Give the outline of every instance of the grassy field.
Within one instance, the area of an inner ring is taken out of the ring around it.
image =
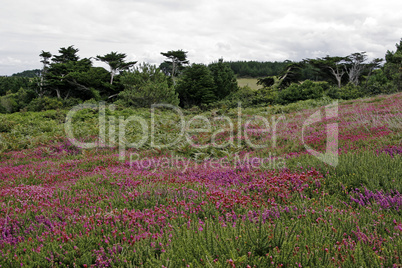
[[[83,109],[72,117],[72,133],[78,142],[95,142],[94,148],[76,147],[66,136],[64,123],[68,111],[27,112],[0,116],[0,266],[5,267],[261,267],[400,267],[402,263],[402,143],[402,93],[338,103],[337,112],[331,114],[328,100],[306,101],[286,106],[276,106],[197,113],[189,110],[179,112],[167,109],[152,113],[149,109]],[[324,153],[328,145],[335,146],[338,157],[337,165],[330,165],[307,152],[306,147]],[[182,120],[187,124],[186,132],[179,140]],[[338,131],[336,144],[325,137]],[[127,142],[141,144],[140,148],[125,148]],[[106,116],[105,122],[99,119],[103,112]],[[166,143],[173,143],[170,147],[162,148]],[[98,131],[104,123],[105,131]],[[308,127],[309,118],[315,118]],[[145,128],[148,138],[144,139]]]
[[[252,89],[256,90],[262,88],[262,86],[257,84],[258,79],[256,78],[238,78],[237,80],[239,87],[242,87],[247,86],[251,88]]]

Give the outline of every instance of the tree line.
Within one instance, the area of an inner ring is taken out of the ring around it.
[[[39,55],[42,66],[40,70],[25,71],[10,77],[0,77],[0,113],[16,112],[21,110],[32,111],[69,107],[85,101],[103,101],[112,102],[122,106],[147,107],[154,103],[167,103],[189,108],[194,106],[205,108],[224,105],[229,107],[240,101],[248,105],[284,104],[300,100],[320,98],[325,96],[336,99],[348,99],[371,95],[398,92],[402,90],[402,38],[394,51],[386,51],[385,59],[374,59],[369,62],[366,52],[353,53],[347,56],[329,56],[313,59],[305,59],[299,62],[286,61],[282,62],[263,62],[251,61],[225,62],[221,59],[207,65],[189,62],[186,51],[176,50],[160,53],[167,59],[158,66],[126,60],[127,54],[114,52],[89,58],[82,58],[78,55],[79,49],[72,46],[60,48],[55,55],[47,51],[42,51]],[[258,82],[263,88],[259,90],[238,87],[236,77],[258,77]],[[109,68],[93,67],[94,61],[104,62]]]

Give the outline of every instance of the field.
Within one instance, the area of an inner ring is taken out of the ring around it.
[[[116,109],[99,105],[97,109],[84,109],[72,116],[72,133],[77,141],[66,138],[64,123],[68,111],[26,112],[0,116],[0,267],[313,267],[402,267],[402,245],[402,93],[333,104],[331,100],[306,101],[284,106],[208,111],[182,110],[182,118],[177,111],[158,109],[153,113],[148,109]],[[319,159],[307,152],[306,147],[321,153],[335,148],[337,158]],[[188,124],[188,133],[174,143],[183,118]],[[122,140],[143,145],[138,149],[121,147]],[[77,142],[95,142],[93,148],[79,148],[73,144]],[[149,136],[143,140],[144,126],[139,118],[145,119]],[[133,123],[123,126],[124,118],[133,117]],[[195,131],[205,127],[209,121],[211,131]],[[173,143],[169,148],[154,145]],[[106,115],[106,121],[99,121],[100,115]],[[122,139],[122,133],[130,136],[127,140]],[[326,139],[330,133],[335,140]]]
[[[256,78],[238,78],[237,80],[239,87],[242,87],[247,86],[251,88],[252,89],[256,90],[262,88],[262,86],[258,85],[257,84],[258,79]]]

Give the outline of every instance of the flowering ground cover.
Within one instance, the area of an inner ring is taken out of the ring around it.
[[[306,128],[302,136],[303,122],[319,108],[296,106],[243,109],[240,129],[237,111],[218,111],[234,120],[233,135],[228,131],[221,131],[214,140],[204,133],[196,133],[190,137],[199,144],[234,142],[223,148],[189,146],[186,142],[179,142],[174,149],[155,149],[146,144],[142,149],[127,149],[127,153],[136,158],[120,161],[118,147],[83,149],[74,146],[63,134],[63,129],[58,126],[62,121],[63,112],[44,112],[40,121],[35,121],[36,114],[3,116],[0,140],[3,150],[0,157],[0,267],[269,267],[400,267],[402,263],[402,160],[401,128],[402,94],[391,95],[340,103],[338,117],[322,121]],[[326,149],[326,124],[338,122],[339,134],[338,165],[334,168],[307,153],[305,143],[321,153]],[[95,136],[97,114],[87,113],[76,125],[75,133],[82,139]],[[256,115],[268,118],[283,116],[282,123],[278,123],[274,147],[272,130],[266,133],[259,131],[265,127]],[[159,139],[168,139],[173,127],[166,120],[176,120],[174,116],[162,112]],[[261,149],[249,148],[249,142],[271,145]],[[216,119],[211,127],[216,129],[224,127]],[[247,118],[254,119],[246,129],[245,122]],[[148,111],[138,111],[145,117],[149,117]],[[30,125],[32,130],[25,129],[23,124]],[[26,137],[22,142],[14,137]],[[280,165],[271,165],[275,159]],[[121,115],[128,111],[115,111]]]

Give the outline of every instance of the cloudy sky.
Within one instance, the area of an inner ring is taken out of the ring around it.
[[[83,0],[66,0],[62,1],[48,0],[8,0],[3,2],[0,11],[0,75],[8,75],[25,70],[41,68],[39,55],[42,50],[57,54],[59,48],[73,45],[78,48],[80,57],[92,57],[115,51],[128,54],[128,60],[158,64],[164,60],[160,52],[181,49],[187,51],[190,62],[209,63],[220,58],[228,61],[245,60],[272,61],[292,60],[296,61],[305,58],[314,58],[328,55],[335,56],[345,56],[355,52],[366,51],[370,58],[378,57],[383,58],[387,50],[395,50],[395,45],[402,37],[402,0],[374,0],[307,0],[303,1],[289,0],[215,0]],[[95,66],[103,66],[97,62]]]

